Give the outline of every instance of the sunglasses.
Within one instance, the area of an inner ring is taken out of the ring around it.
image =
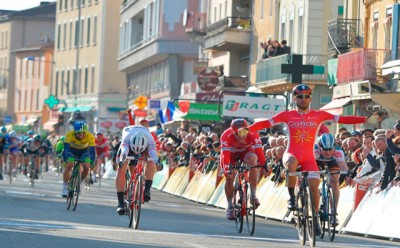
[[[322,150],[326,151],[330,151],[334,148],[323,148],[321,147]]]
[[[305,94],[300,94],[296,96],[296,98],[301,99],[310,99],[311,97],[311,95]]]

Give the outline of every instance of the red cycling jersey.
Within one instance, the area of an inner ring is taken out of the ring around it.
[[[95,137],[97,138],[95,140],[95,144],[96,152],[97,156],[99,156],[104,153],[107,153],[109,148],[108,145],[108,139],[104,137],[100,138]]]
[[[264,165],[266,160],[263,153],[261,140],[257,132],[249,132],[245,140],[239,141],[234,134],[232,128],[228,128],[230,129],[225,130],[220,139],[221,143],[221,150],[220,163],[225,173],[229,170],[229,166],[231,163],[231,161],[235,161],[238,155],[243,162],[244,158],[247,153],[254,153],[257,155],[259,164]]]
[[[269,119],[255,123],[248,128],[252,132],[273,126],[279,123],[286,123],[288,134],[288,144],[285,153],[291,154],[296,157],[303,170],[308,171],[318,171],[318,167],[314,155],[314,146],[318,130],[324,121],[332,121],[337,123],[350,124],[365,123],[366,119],[365,117],[351,116],[343,116],[333,115],[324,111],[310,110],[306,113],[300,113],[296,110],[282,112]]]

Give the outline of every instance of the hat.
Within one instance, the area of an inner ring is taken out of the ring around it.
[[[350,134],[353,136],[361,136],[362,134],[358,131],[354,131]]]
[[[211,143],[207,145],[207,148],[213,148],[213,145]]]
[[[371,129],[367,128],[367,129],[362,130],[361,134],[363,135],[365,132],[370,131],[371,133],[375,132]]]

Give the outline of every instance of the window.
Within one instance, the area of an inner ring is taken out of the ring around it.
[[[63,4],[61,3],[63,3],[62,0],[60,0],[59,7],[59,11],[62,11]]]
[[[78,94],[81,94],[82,92],[82,79],[81,81],[82,77],[82,70],[80,67],[78,70],[78,77],[77,81],[78,89]]]
[[[81,20],[80,30],[81,28],[80,33],[79,44],[82,48],[84,41],[84,19]]]
[[[73,42],[72,44],[73,38],[73,33],[74,35],[73,30],[73,21],[70,21],[69,26],[69,48],[70,50],[73,46]]]
[[[297,35],[296,33],[297,40],[296,38],[297,42],[296,47],[293,47],[291,52],[293,53],[295,49],[300,55],[303,51],[303,15],[303,8],[299,8],[299,13],[297,29]],[[288,45],[291,46],[292,46],[292,44]]]
[[[88,17],[87,24],[87,39],[86,43],[88,47],[90,44],[90,17]]]
[[[284,39],[285,35],[285,27],[286,17],[287,16],[283,15],[281,17],[281,23],[280,36],[280,40]]]
[[[264,17],[264,0],[261,0],[260,13],[260,19],[263,19]]]
[[[92,65],[91,72],[91,93],[94,93],[95,91],[94,86],[95,88],[95,67],[96,66]]]
[[[71,90],[70,92],[70,71],[68,67],[66,74],[66,80],[67,81],[63,82],[63,86],[65,83],[66,90],[66,94],[70,94]]]
[[[63,69],[61,73],[60,86],[61,90],[60,94],[61,96],[64,95],[64,73],[65,73]]]
[[[40,94],[40,90],[38,89],[36,89],[36,106],[35,110],[39,110],[39,106]]]
[[[66,45],[67,39],[67,23],[64,23],[63,32],[63,49],[66,49],[67,43]]]
[[[65,4],[64,8],[67,12],[68,8],[68,0],[65,0]],[[72,1],[73,1],[74,0],[72,0]]]
[[[61,36],[61,24],[58,24],[57,31],[57,50],[61,49],[60,48]]]
[[[88,68],[86,65],[84,75],[84,93],[87,94],[88,92]]]
[[[97,40],[96,38],[97,36],[97,16],[94,16],[93,25],[93,44],[96,44]]]
[[[56,71],[55,76],[55,90],[54,95],[57,96],[58,96],[59,79],[59,73],[60,72]]]
[[[74,31],[75,35],[75,48],[77,48],[79,43],[79,22],[77,19],[75,22],[75,33]]]

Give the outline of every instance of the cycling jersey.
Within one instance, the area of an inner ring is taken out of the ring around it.
[[[273,126],[279,123],[286,123],[288,134],[288,143],[286,152],[296,157],[303,170],[310,171],[317,171],[318,169],[313,152],[318,129],[326,121],[332,121],[336,123],[350,124],[365,123],[366,119],[365,117],[333,115],[325,111],[311,110],[305,113],[300,113],[296,110],[282,112],[269,119],[255,123],[249,127],[249,131],[256,131]]]
[[[334,151],[331,158],[332,159],[338,162],[346,161],[345,160],[345,155],[343,151],[340,147],[336,146],[335,145]],[[317,144],[315,144],[314,151],[315,158],[318,160],[319,159],[324,159],[321,154],[321,153]]]
[[[229,165],[236,160],[236,156],[239,156],[243,162],[244,156],[248,153],[254,153],[258,156],[258,161],[261,165],[265,164],[266,160],[263,153],[261,140],[257,132],[249,132],[246,137],[244,141],[239,141],[233,132],[232,128],[228,128],[230,129],[225,130],[220,139],[221,143],[221,149],[220,164],[226,173],[229,169]]]
[[[10,153],[15,153],[19,152],[19,147],[23,144],[23,140],[22,139],[18,137],[12,138],[8,136],[8,139],[6,141],[6,145],[9,150]],[[11,140],[12,139],[14,140]]]
[[[104,153],[107,153],[109,149],[108,144],[108,139],[104,137],[100,138],[96,138],[95,140],[96,148],[96,152],[97,156],[99,156]]]
[[[156,144],[150,132],[146,127],[142,126],[135,125],[133,126],[125,127],[122,134],[122,142],[120,147],[118,151],[117,162],[123,162],[122,159],[124,156],[128,156],[130,149],[130,140],[132,136],[136,133],[142,133],[146,136],[148,143],[147,147],[148,145],[147,151],[150,157],[156,161],[158,159],[156,149]]]
[[[31,154],[33,153],[37,153],[40,148],[43,148],[41,144],[41,142],[35,142],[34,138],[30,138],[22,145],[21,149],[23,152]]]
[[[82,140],[78,140],[75,135],[75,131],[73,130],[68,132],[65,136],[64,149],[64,161],[68,161],[69,158],[74,157],[81,159],[85,158],[89,156],[90,160],[94,162],[95,156],[95,138],[93,134],[89,132],[87,132]],[[86,152],[89,151],[89,154]]]

